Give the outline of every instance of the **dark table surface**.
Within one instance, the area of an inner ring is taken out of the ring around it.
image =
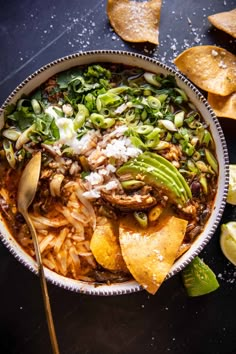
[[[68,354],[158,353],[195,354],[232,354],[236,352],[236,268],[225,259],[219,247],[220,226],[213,238],[200,255],[216,274],[220,284],[219,290],[206,296],[195,298],[188,298],[182,285],[180,274],[165,282],[155,296],[150,296],[145,291],[134,294],[110,297],[95,297],[69,292],[49,284],[49,291],[61,353]],[[155,58],[172,66],[172,59],[183,50],[195,45],[215,44],[236,53],[236,41],[231,37],[212,27],[207,20],[208,15],[236,8],[236,0],[163,0],[160,29],[160,44],[156,47],[145,44],[136,45],[123,42],[111,29],[106,14],[106,0],[100,0],[33,0],[0,0],[0,104],[4,101],[8,95],[24,78],[43,65],[59,57],[82,50],[107,49],[127,50],[141,53]],[[0,244],[0,354],[47,354],[51,352],[40,287],[38,278],[22,265]],[[230,162],[236,164],[236,122],[228,119],[220,119],[228,145]],[[221,223],[231,220],[236,220],[236,208],[227,204]]]

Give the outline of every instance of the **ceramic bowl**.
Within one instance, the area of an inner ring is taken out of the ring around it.
[[[225,206],[228,187],[229,174],[228,169],[228,156],[226,142],[220,125],[213,111],[201,93],[182,75],[166,65],[154,59],[138,54],[128,52],[105,50],[99,51],[81,52],[63,57],[44,66],[25,79],[8,97],[1,108],[0,115],[3,115],[5,109],[9,104],[14,103],[24,94],[29,94],[36,88],[50,77],[57,73],[68,69],[75,66],[100,62],[105,62],[120,63],[133,66],[140,67],[148,71],[156,73],[170,74],[175,76],[178,86],[184,89],[190,99],[200,112],[209,126],[215,142],[216,148],[216,152],[219,164],[219,174],[217,191],[211,216],[208,220],[203,231],[194,241],[190,249],[177,260],[172,267],[166,279],[167,279],[181,271],[192,259],[200,253],[214,234],[219,223]],[[71,279],[64,277],[53,272],[45,268],[45,272],[47,280],[56,285],[68,290],[93,295],[115,295],[131,293],[142,290],[142,288],[135,280],[109,285],[102,285],[96,287],[92,284]],[[9,232],[2,218],[0,218],[0,236],[3,243],[16,259],[26,266],[32,272],[37,273],[37,264],[20,246]]]

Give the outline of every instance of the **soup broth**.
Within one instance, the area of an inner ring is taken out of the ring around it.
[[[18,211],[16,201],[18,182],[25,165],[36,152],[42,151],[42,163],[39,183],[35,199],[30,208],[30,215],[37,232],[44,265],[53,271],[67,277],[97,283],[122,282],[132,277],[123,259],[119,243],[120,224],[131,232],[139,232],[146,235],[156,232],[173,215],[188,222],[183,242],[177,253],[176,258],[191,247],[192,242],[202,231],[211,212],[217,186],[218,168],[214,142],[209,128],[201,115],[190,101],[185,92],[176,85],[174,76],[150,73],[138,68],[115,64],[96,64],[76,67],[56,75],[48,80],[29,96],[21,98],[15,106],[11,106],[6,110],[4,127],[1,131],[0,152],[0,205],[2,214],[11,233],[28,254],[35,256],[32,238],[22,216]],[[98,248],[93,238],[102,235]],[[110,251],[111,256],[107,262],[106,256]]]

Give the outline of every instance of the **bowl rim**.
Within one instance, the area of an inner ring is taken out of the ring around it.
[[[118,50],[93,50],[89,51],[81,51],[58,58],[42,66],[27,77],[11,92],[3,103],[0,109],[0,116],[3,120],[4,111],[8,105],[14,101],[19,94],[23,94],[23,90],[40,75],[49,71],[46,79],[52,76],[50,69],[55,69],[63,63],[68,63],[83,59],[95,58],[88,63],[103,62],[112,62],[112,58],[119,59],[116,63],[122,63],[122,59],[127,58],[136,59],[143,64],[139,67],[144,67],[147,62],[157,67],[157,71],[163,70],[165,72],[174,75],[179,84],[184,86],[185,89],[189,90],[208,115],[211,122],[211,129],[213,128],[218,136],[218,140],[222,153],[221,159],[223,164],[221,169],[222,179],[218,178],[218,186],[222,186],[219,200],[220,204],[216,209],[217,200],[214,201],[214,205],[215,213],[214,222],[212,221],[208,233],[198,242],[196,247],[191,246],[189,250],[174,263],[175,267],[172,267],[166,278],[167,279],[178,273],[200,253],[213,236],[220,222],[226,203],[229,180],[229,160],[227,146],[222,128],[214,112],[201,92],[184,76],[178,71],[154,58],[133,52]],[[53,284],[70,291],[91,295],[100,295],[104,296],[111,295],[121,295],[140,291],[144,288],[134,280],[126,282],[95,286],[96,285],[64,277],[46,268],[45,269],[45,275],[48,281]],[[10,232],[4,224],[4,220],[0,216],[0,238],[2,242],[14,257],[34,274],[38,274],[36,261],[34,261],[32,257],[28,255],[18,243],[10,234]],[[66,70],[74,66],[84,65],[79,63],[74,65],[68,66]],[[40,85],[40,83],[32,87],[31,91]],[[104,60],[96,60],[97,55]],[[208,221],[213,220],[211,215]],[[129,65],[137,66],[137,63]],[[56,73],[64,70],[59,70],[54,72]],[[0,120],[0,129],[2,128]],[[204,234],[205,226],[202,234]]]

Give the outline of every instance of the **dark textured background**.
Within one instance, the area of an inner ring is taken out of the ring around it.
[[[142,354],[146,353],[199,354],[236,354],[236,268],[225,259],[219,248],[219,227],[217,232],[200,256],[215,272],[220,283],[220,289],[209,295],[197,298],[188,298],[182,286],[180,274],[165,282],[155,296],[151,296],[144,292],[122,296],[110,297],[94,297],[77,294],[49,285],[50,296],[61,353],[66,354]],[[110,28],[106,14],[106,0],[54,0],[50,1],[34,0],[0,0],[0,104],[4,101],[8,95],[24,78],[43,65],[59,57],[82,50],[103,49],[117,49],[135,51],[158,59],[171,66],[174,57],[189,46],[211,44],[221,46],[236,54],[236,43],[233,38],[211,27],[207,19],[207,15],[236,8],[236,0],[165,0],[162,7],[160,31],[160,46],[154,47],[144,44],[134,45],[123,42]],[[0,354],[47,354],[51,353],[39,282],[38,278],[17,262],[0,243]],[[236,164],[236,121],[221,119],[229,150],[230,162]],[[227,205],[222,221],[236,220],[236,207]]]

